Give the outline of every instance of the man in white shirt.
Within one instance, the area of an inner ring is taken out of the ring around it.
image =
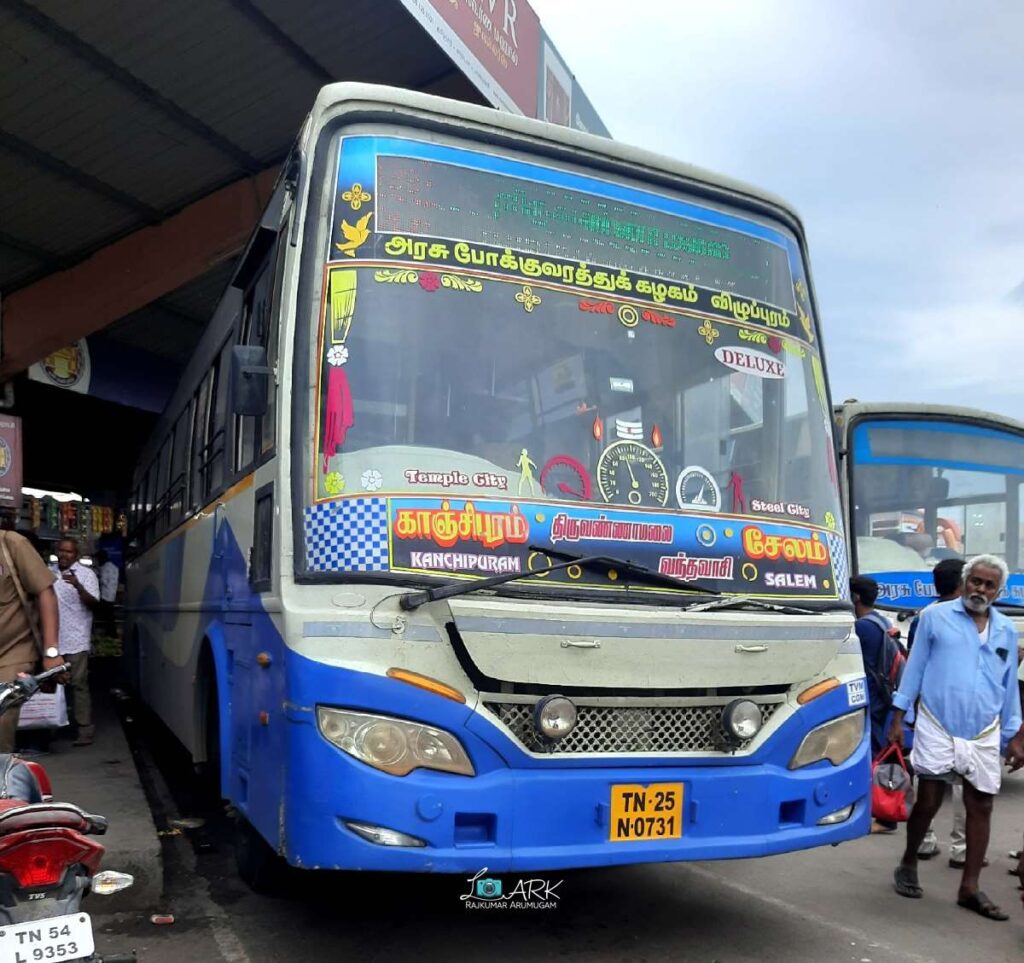
[[[95,732],[92,720],[88,675],[88,661],[91,645],[93,614],[99,604],[99,586],[96,574],[80,562],[78,544],[72,539],[62,539],[57,546],[57,581],[54,586],[57,597],[59,613],[59,653],[71,666],[70,678],[67,687],[78,729],[75,746],[87,746],[92,744]]]

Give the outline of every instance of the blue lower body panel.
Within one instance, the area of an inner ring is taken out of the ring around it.
[[[823,762],[792,772],[785,767],[803,736],[813,726],[849,711],[844,688],[797,711],[752,757],[689,760],[613,761],[530,757],[495,727],[493,737],[481,738],[480,718],[463,706],[386,679],[320,666],[301,683],[288,720],[288,797],[284,806],[283,850],[292,864],[308,867],[389,871],[473,873],[485,866],[492,872],[589,867],[626,863],[754,857],[846,841],[864,835],[869,829],[869,737],[867,731],[857,752],[841,766]],[[318,732],[312,707],[316,702],[421,720],[455,733],[462,741],[478,772],[472,777],[420,770],[398,778],[365,765],[332,745]],[[609,819],[613,784],[683,783],[684,791],[682,837],[664,841],[610,842]],[[382,846],[364,840],[345,825],[346,821],[367,823],[408,834],[427,843],[419,848]],[[818,819],[852,804],[855,810],[843,823],[817,826]],[[316,696],[316,676],[334,676],[320,691],[334,693],[334,699]]]

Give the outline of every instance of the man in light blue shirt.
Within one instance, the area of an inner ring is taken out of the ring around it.
[[[1009,919],[979,888],[979,879],[988,842],[994,794],[999,790],[1001,751],[1012,771],[1024,766],[1024,732],[1017,681],[1017,636],[1011,620],[991,606],[1006,584],[1009,569],[1001,558],[981,554],[964,565],[962,598],[932,605],[922,612],[910,657],[897,694],[893,698],[894,711],[889,741],[903,744],[903,717],[920,698],[912,761],[919,777],[917,799],[908,822],[906,850],[895,872],[895,888],[902,895],[917,899],[923,894],[917,878],[917,853],[924,835],[942,803],[946,783],[962,779],[966,812],[967,850],[957,903],[991,920]]]

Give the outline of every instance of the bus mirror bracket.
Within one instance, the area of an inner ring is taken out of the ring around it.
[[[267,352],[265,346],[237,345],[232,348],[231,377],[232,407],[234,414],[242,416],[264,416],[268,410],[269,379],[273,371],[267,364]]]

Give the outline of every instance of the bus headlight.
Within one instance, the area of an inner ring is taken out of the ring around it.
[[[384,716],[317,706],[318,729],[328,741],[355,758],[373,767],[391,774],[403,776],[418,768],[423,768],[475,776],[473,765],[459,740],[451,734],[433,727]]]
[[[806,734],[788,766],[790,770],[797,769],[827,758],[833,765],[839,765],[851,756],[862,740],[864,729],[864,710],[858,710],[818,726]]]

